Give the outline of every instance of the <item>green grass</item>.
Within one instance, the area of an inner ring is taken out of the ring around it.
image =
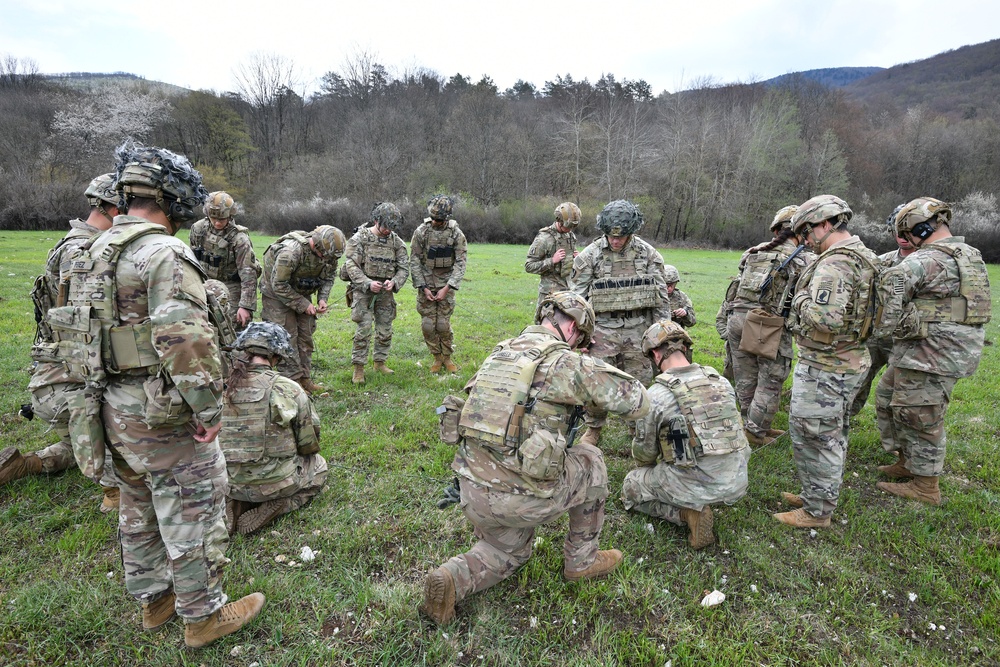
[[[568,583],[561,577],[561,546],[567,519],[540,528],[534,557],[516,576],[459,604],[457,622],[440,630],[417,615],[425,572],[474,543],[472,527],[455,507],[441,512],[434,504],[449,479],[452,448],[437,441],[434,410],[443,394],[457,393],[497,341],[517,333],[532,316],[538,280],[522,270],[526,246],[471,246],[468,272],[453,320],[460,373],[432,377],[409,283],[400,295],[389,377],[371,374],[363,387],[351,385],[350,347],[353,328],[338,280],[332,312],[319,321],[314,367],[330,394],[317,400],[323,420],[323,452],[332,466],[327,488],[311,505],[251,537],[232,540],[224,582],[231,598],[261,589],[269,600],[262,614],[248,629],[197,652],[184,649],[179,621],[154,634],[141,632],[140,607],[125,592],[114,518],[99,514],[100,489],[75,471],[21,480],[0,489],[0,665],[592,665],[897,665],[1000,664],[1000,484],[998,354],[988,345],[978,375],[957,385],[946,424],[949,436],[943,507],[933,508],[886,496],[875,489],[875,466],[889,459],[881,452],[871,404],[855,419],[842,496],[833,527],[816,535],[779,526],[772,518],[780,490],[798,491],[787,437],[752,454],[748,496],[716,513],[717,546],[692,553],[681,528],[624,511],[618,499],[623,477],[632,468],[622,422],[612,419],[603,440],[612,492],[600,546],[624,550],[625,564],[605,581]],[[0,434],[4,443],[36,451],[55,439],[42,425],[11,416],[27,400],[29,353],[34,328],[27,292],[57,234],[4,232],[0,236]],[[712,323],[739,253],[666,249],[664,259],[677,266],[698,314],[695,361],[721,368],[722,347]],[[304,544],[321,552],[314,562],[295,568],[274,561],[277,554],[295,559]],[[699,606],[704,592],[717,588],[728,598],[711,610]],[[254,237],[259,254],[271,239]],[[997,324],[989,324],[986,338],[996,339]],[[775,425],[784,429],[788,417],[781,411]]]

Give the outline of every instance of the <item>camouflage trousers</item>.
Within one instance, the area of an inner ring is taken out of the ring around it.
[[[376,362],[383,362],[387,360],[393,335],[392,325],[397,313],[397,309],[394,295],[390,290],[377,293],[361,292],[354,288],[354,301],[352,307],[351,318],[357,325],[353,340],[352,363],[356,365],[363,365],[367,363],[369,345],[372,337],[372,326],[374,321],[375,339],[372,359]],[[374,306],[370,305],[374,296]]]
[[[452,356],[454,352],[453,341],[453,332],[450,325],[450,319],[454,311],[456,303],[455,289],[449,291],[444,301],[431,301],[426,298],[422,289],[417,289],[417,311],[421,316],[421,328],[424,340],[431,354],[437,355]],[[428,285],[427,288],[434,292],[435,288]]]
[[[460,477],[462,511],[473,525],[478,541],[470,551],[452,558],[443,565],[454,577],[457,602],[472,593],[486,589],[510,576],[530,558],[536,526],[550,522],[568,512],[569,528],[563,547],[565,568],[571,571],[586,569],[594,562],[604,518],[604,509],[607,496],[607,472],[601,451],[589,445],[576,445],[567,452],[562,482],[552,497],[545,498],[495,491]]]
[[[176,595],[176,612],[187,622],[202,620],[223,606],[227,599],[221,587],[221,571],[229,561],[224,555],[228,542],[225,518],[226,465],[218,441],[200,443],[193,439],[191,422],[148,428],[142,417],[144,398],[141,384],[116,383],[108,386],[103,413],[106,434],[120,482],[121,497],[119,527],[126,586],[129,593],[142,602],[152,602],[172,590]]]
[[[889,452],[900,451],[907,461],[906,468],[915,475],[937,477],[942,474],[946,449],[946,436],[944,428],[944,420],[956,379],[911,369],[888,367],[876,388],[876,412],[883,448]]]
[[[871,366],[868,370],[852,404],[850,413],[852,417],[860,413],[869,398],[874,380],[883,367],[887,365],[892,349],[892,338],[887,339],[870,339],[868,349],[871,359]]]
[[[681,509],[703,510],[704,506],[722,503],[731,505],[744,496],[748,485],[747,471],[751,450],[746,447],[740,450],[726,454],[700,457],[694,467],[681,467],[661,462],[655,465],[643,466],[629,472],[624,479],[621,497],[625,508],[666,520],[677,525],[685,525],[680,515]]]
[[[641,344],[642,337],[651,322],[642,321],[637,325],[628,327],[612,328],[596,325],[589,350],[589,354],[631,375],[645,386],[649,385],[654,376],[651,361],[642,353]],[[607,412],[587,410],[585,421],[588,427],[598,428],[603,427],[607,419]]]
[[[242,284],[239,282],[228,282],[223,282],[229,294],[228,305],[227,310],[233,326],[237,333],[241,331],[245,328],[240,326],[237,319],[237,313],[239,309],[242,295]]]
[[[284,376],[297,381],[311,376],[311,364],[314,347],[313,337],[316,329],[316,316],[296,312],[277,299],[262,294],[262,309],[261,316],[264,321],[275,323],[284,327],[289,334],[291,347],[296,353],[295,358],[290,361],[282,360],[277,367],[278,371]]]
[[[246,502],[259,503],[282,498],[291,498],[289,512],[297,509],[312,500],[322,490],[328,475],[328,463],[319,453],[306,456],[296,455],[294,459],[294,468],[291,475],[279,482],[256,484],[250,482],[240,483],[252,476],[246,469],[255,464],[229,464],[229,490],[227,494],[229,498]]]
[[[836,507],[842,482],[850,426],[849,408],[865,374],[841,374],[819,369],[801,362],[795,368],[789,418],[790,433],[793,445],[793,456],[801,486],[800,496],[804,502],[804,509],[814,517],[830,516]]]
[[[772,360],[739,350],[747,311],[738,309],[729,316],[727,332],[729,349],[732,359],[735,392],[747,431],[762,437],[771,426],[780,405],[782,387],[791,370],[791,334],[786,330],[781,333],[782,339],[777,356]]]

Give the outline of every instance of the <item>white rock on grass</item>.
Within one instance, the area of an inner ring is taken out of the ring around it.
[[[718,590],[714,590],[705,596],[701,602],[701,605],[705,607],[712,607],[721,604],[726,598],[725,594]]]
[[[307,545],[302,547],[300,554],[300,560],[304,562],[310,562],[314,560],[316,555],[314,551]]]

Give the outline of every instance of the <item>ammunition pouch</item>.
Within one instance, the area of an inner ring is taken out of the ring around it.
[[[660,295],[658,286],[654,277],[646,275],[642,276],[608,277],[595,279],[591,284],[589,292],[589,299],[596,314],[610,314],[615,317],[612,313],[634,312],[654,309],[660,306]]]
[[[454,264],[455,254],[454,247],[450,246],[429,246],[425,254],[426,264],[431,268],[449,268]]]
[[[442,403],[436,410],[439,420],[440,438],[445,444],[456,445],[460,442],[460,438],[458,430],[461,412],[465,404],[465,400],[452,395],[448,395],[443,399]]]
[[[773,360],[777,357],[784,328],[784,318],[780,316],[775,316],[760,308],[755,308],[747,313],[739,346],[739,350],[757,356]]]
[[[564,436],[560,433],[537,427],[524,441],[517,450],[517,456],[522,474],[531,478],[544,481],[550,481],[559,479],[565,464],[565,459],[567,444]]]
[[[103,383],[92,385],[85,385],[81,383],[66,389],[67,406],[69,411],[68,427],[75,460],[83,475],[99,483],[104,473],[105,460],[107,448],[102,412]]]

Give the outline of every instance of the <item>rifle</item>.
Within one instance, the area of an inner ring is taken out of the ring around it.
[[[580,419],[584,412],[583,406],[576,406],[570,418],[568,423],[566,439],[567,441],[567,449],[571,448],[580,427]]]
[[[767,294],[772,284],[774,275],[779,274],[783,275],[787,277],[787,272],[786,268],[796,257],[802,250],[806,248],[805,244],[799,244],[796,248],[775,270],[771,272],[761,285],[760,290],[760,294],[762,298]]]

